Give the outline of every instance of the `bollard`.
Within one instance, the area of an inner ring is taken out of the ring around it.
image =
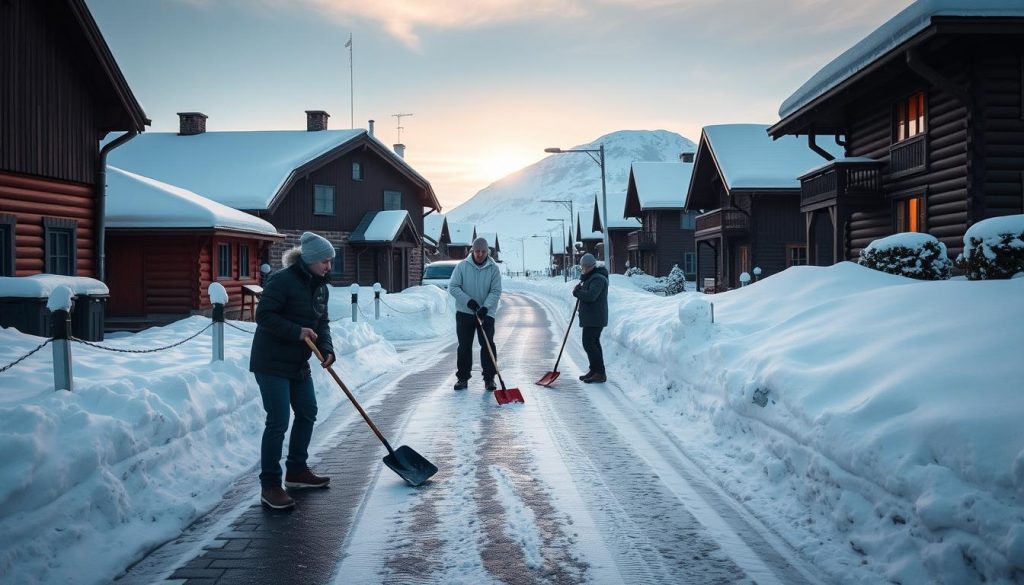
[[[357,322],[358,318],[358,297],[360,286],[358,283],[354,283],[350,286],[352,313],[352,319],[353,323]]]
[[[710,310],[711,322],[713,325],[714,321],[714,305],[712,301],[708,304],[710,305]]]
[[[381,286],[379,282],[378,283],[374,283],[373,287],[375,300],[375,320],[379,320],[380,310],[380,302]]]
[[[224,305],[221,303],[214,303],[212,315],[213,322],[213,341],[212,345],[213,355],[213,361],[224,361]]]
[[[71,327],[70,311],[60,309],[52,312],[52,335],[54,379],[55,390],[73,391],[73,377],[71,351],[70,347]]]

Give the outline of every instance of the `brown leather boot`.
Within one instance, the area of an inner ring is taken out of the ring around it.
[[[275,509],[288,509],[295,507],[295,502],[280,485],[270,484],[263,484],[261,494],[261,502],[268,507]]]
[[[329,477],[315,475],[309,468],[305,468],[303,471],[294,473],[290,472],[286,473],[284,485],[289,488],[320,488],[327,487],[330,481]]]

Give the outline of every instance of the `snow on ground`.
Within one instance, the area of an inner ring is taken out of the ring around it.
[[[106,583],[152,547],[173,537],[215,505],[235,478],[256,466],[265,415],[257,386],[247,367],[253,322],[232,321],[224,328],[226,360],[212,363],[211,329],[172,349],[151,353],[115,353],[73,342],[74,392],[53,391],[52,348],[48,345],[0,375],[0,534],[0,583]],[[400,294],[382,294],[389,307],[381,305],[381,321],[374,321],[373,289],[361,289],[359,322],[352,323],[348,287],[332,289],[329,311],[338,361],[334,368],[358,396],[373,396],[373,380],[401,363],[390,340],[449,336],[454,324],[450,296],[435,287],[416,287]],[[111,334],[99,345],[136,351],[172,345],[208,327],[210,318],[195,316],[135,334]],[[46,341],[7,327],[0,330],[0,367],[7,365]],[[327,372],[312,361],[321,421],[346,400]]]
[[[618,379],[627,395],[680,439],[693,459],[726,489],[819,566],[843,583],[926,583],[1020,582],[1024,577],[1024,421],[1024,402],[1020,394],[1024,371],[1019,349],[1024,346],[1024,285],[1021,280],[924,282],[877,272],[850,262],[830,267],[796,267],[739,290],[708,296],[693,292],[665,298],[640,290],[624,276],[612,276],[610,325],[603,338],[611,379]],[[571,282],[506,280],[506,290],[536,291],[551,296],[567,316],[572,311]]]

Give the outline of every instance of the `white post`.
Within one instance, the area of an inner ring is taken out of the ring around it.
[[[360,286],[358,283],[353,283],[350,287],[351,299],[351,303],[352,319],[353,323],[358,322],[358,297]]]
[[[71,323],[69,311],[61,309],[52,312],[52,324],[54,381],[55,390],[62,390],[73,391],[73,375],[71,351],[70,347]]]
[[[373,285],[375,301],[375,320],[379,320],[380,310],[380,304],[381,284],[378,282]]]

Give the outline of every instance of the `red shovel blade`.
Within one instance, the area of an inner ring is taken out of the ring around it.
[[[504,388],[499,390],[494,390],[494,395],[499,405],[516,402],[517,403],[525,403],[523,396],[518,388]]]
[[[535,384],[548,387],[558,379],[561,373],[557,371],[549,371],[540,379]]]

